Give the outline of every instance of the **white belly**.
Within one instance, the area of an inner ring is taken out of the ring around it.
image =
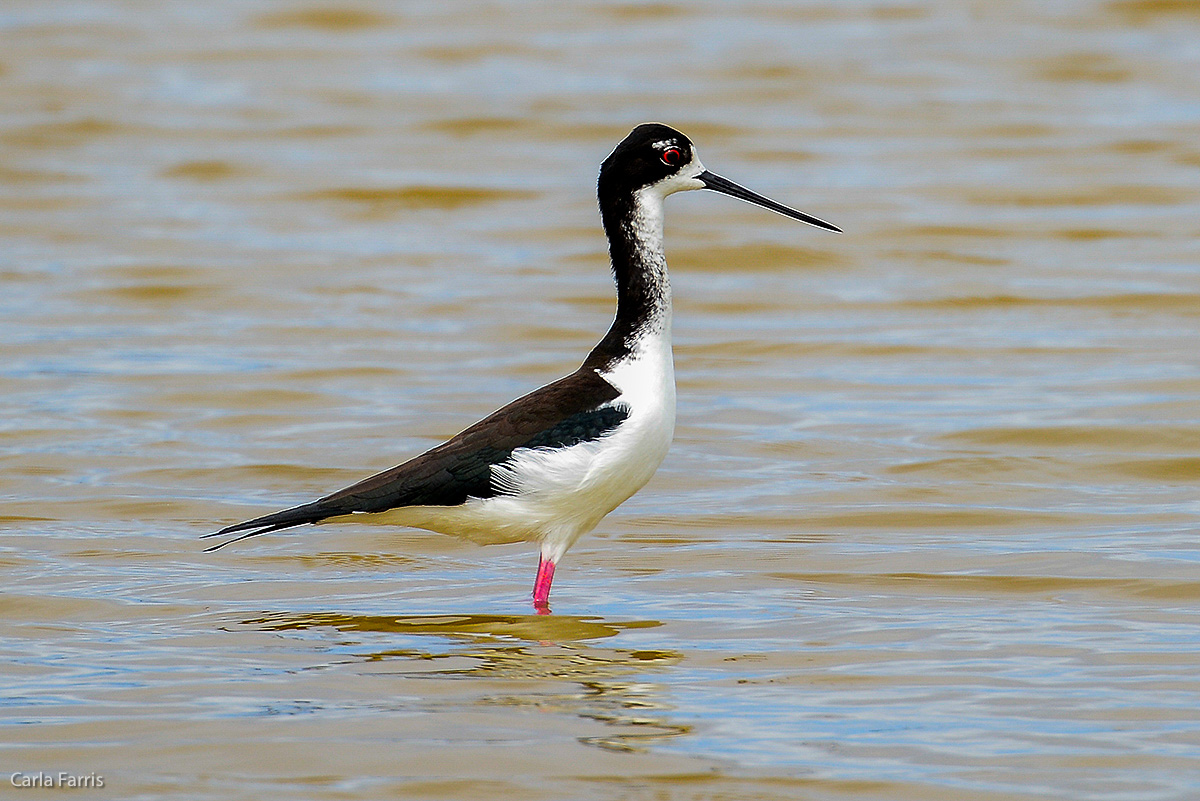
[[[461,505],[405,507],[377,514],[352,516],[355,521],[414,526],[464,538],[483,544],[526,541],[541,542],[543,556],[557,562],[578,538],[594,528],[602,518],[646,484],[666,456],[673,434],[675,418],[675,388],[669,339],[650,343],[603,375],[621,394],[611,404],[628,409],[628,417],[615,429],[598,439],[559,449],[543,448],[514,450],[511,461],[492,467],[493,479],[507,494],[485,499],[472,499]]]

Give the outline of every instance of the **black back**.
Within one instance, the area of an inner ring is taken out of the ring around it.
[[[571,375],[543,387],[503,407],[446,442],[405,463],[324,498],[319,502],[332,507],[346,507],[351,511],[376,512],[407,505],[457,505],[471,498],[488,498],[502,493],[491,480],[491,467],[507,460],[517,448],[565,447],[597,438],[615,427],[629,415],[625,408],[603,405],[620,395],[616,389],[592,369],[582,368]]]

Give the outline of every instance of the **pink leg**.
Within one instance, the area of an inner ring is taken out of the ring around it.
[[[548,600],[555,569],[554,562],[541,555],[533,594],[533,603],[539,614],[545,614],[549,612]]]

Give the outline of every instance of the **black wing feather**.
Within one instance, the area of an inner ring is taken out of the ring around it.
[[[424,505],[451,506],[463,503],[469,498],[489,498],[501,492],[493,485],[491,467],[508,459],[516,448],[565,447],[599,437],[617,426],[629,415],[626,408],[609,405],[620,393],[594,369],[585,366],[575,373],[543,387],[511,403],[442,444],[402,464],[318,500],[239,523],[204,536],[211,537],[240,532],[248,533],[207,549],[211,551],[249,537],[356,512],[375,513],[405,506]]]

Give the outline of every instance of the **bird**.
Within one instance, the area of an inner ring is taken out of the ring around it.
[[[222,528],[203,537],[238,535],[204,550],[213,551],[246,538],[307,524],[354,521],[393,524],[430,530],[485,544],[531,542],[540,548],[532,598],[535,611],[546,615],[556,566],[576,541],[648,482],[666,456],[675,426],[676,396],[671,338],[672,298],[663,242],[664,199],[679,191],[705,189],[737,198],[818,228],[841,233],[837,226],[769,199],[705,169],[689,137],[662,123],[644,123],[634,128],[601,163],[596,193],[617,293],[613,324],[576,371],[524,395],[439,445],[399,465],[316,500]]]

